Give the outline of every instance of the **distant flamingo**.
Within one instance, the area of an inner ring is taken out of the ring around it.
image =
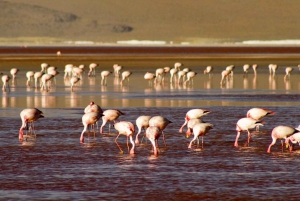
[[[145,129],[149,127],[149,121],[151,118],[151,116],[139,116],[136,120],[136,125],[138,129],[138,133],[136,135],[135,143],[138,144],[139,144],[138,135],[141,133],[142,129]]]
[[[174,68],[170,69],[169,73],[170,71],[170,83],[174,82],[173,81],[173,77],[176,76],[177,72],[181,71],[180,70],[180,68],[182,65],[182,64],[178,62],[174,64]]]
[[[156,79],[156,75],[153,73],[146,72],[144,76],[144,78],[146,81],[147,79],[150,86],[152,85],[152,82],[151,81],[155,79]]]
[[[2,78],[3,85],[2,90],[4,92],[6,92],[6,89],[7,87],[9,92],[10,90],[9,83],[10,77],[7,75],[3,75]]]
[[[47,63],[42,63],[41,66],[41,72],[46,73],[47,67],[50,65]]]
[[[207,66],[205,70],[204,69],[204,74],[208,74],[210,76],[212,74],[213,68],[212,66]]]
[[[48,83],[54,76],[50,74],[44,74],[41,78],[41,84],[42,82],[41,87],[41,91],[45,89],[47,92],[49,88]]]
[[[106,71],[102,71],[101,74],[101,83],[102,85],[106,85],[107,83],[107,78],[112,72],[105,70]]]
[[[84,70],[82,68],[76,67],[74,66],[72,69],[72,76],[76,76],[77,77],[82,78],[82,75]]]
[[[128,83],[129,82],[129,78],[132,73],[133,72],[128,71],[124,71],[123,73],[122,71],[122,79],[120,83],[122,86],[123,82],[123,81],[127,79]]]
[[[12,75],[12,84],[16,83],[15,82],[15,79],[17,74],[19,71],[19,69],[17,68],[13,68],[10,70],[10,74]]]
[[[221,73],[221,78],[220,85],[222,86],[224,84],[225,80],[226,77],[227,79],[231,72],[232,71],[227,70],[223,70]]]
[[[46,71],[49,75],[49,72],[54,71],[54,70],[57,71],[57,67],[53,66],[49,66]]]
[[[87,112],[89,113],[85,113],[82,117],[82,122],[84,126],[84,128],[81,134],[80,141],[82,144],[84,141],[84,134],[86,130],[87,130],[89,125],[92,125],[90,126],[94,127],[94,124],[99,120],[102,115],[103,114],[100,114],[96,112]],[[95,129],[94,131],[94,136],[95,134]]]
[[[201,123],[206,123],[201,120],[202,119],[196,118],[192,118],[194,119],[190,119],[187,124],[188,130],[187,128],[186,134],[186,138],[190,138],[189,137],[192,133],[193,132],[193,128],[196,124]]]
[[[276,64],[269,64],[268,68],[269,66],[269,71],[270,75],[271,75],[275,76],[276,72],[276,71],[278,67]]]
[[[179,130],[180,133],[184,132],[183,131],[184,126],[187,125],[187,124],[190,119],[194,119],[194,118],[198,119],[205,115],[209,114],[210,112],[209,110],[199,109],[192,109],[188,111],[185,116],[185,121],[184,123]]]
[[[184,81],[185,75],[186,77],[187,72],[182,70],[183,71],[179,71],[177,74],[178,76],[177,83],[179,84],[185,82]],[[181,81],[182,78],[182,82]]]
[[[199,137],[202,136],[202,149],[203,147],[203,137],[209,130],[213,128],[213,125],[209,123],[198,123],[196,124],[195,124],[193,128],[192,127],[193,131],[194,137],[189,144],[188,148],[191,148],[192,144],[197,138],[198,141],[198,145],[199,143]]]
[[[35,72],[34,74],[35,84],[35,88],[39,87],[38,86],[38,82],[43,75],[45,73],[41,72]]]
[[[276,113],[275,112],[261,108],[250,108],[252,109],[248,110],[247,115],[248,118],[251,118],[258,121],[259,120],[260,120],[264,117],[268,115],[272,115]],[[259,130],[259,126],[257,126],[256,129],[257,132]]]
[[[71,77],[70,82],[71,88],[71,92],[73,92],[74,84],[75,86],[77,82],[78,83],[80,80],[80,78],[76,76],[72,76],[74,77]]]
[[[35,133],[34,121],[39,120],[37,119],[42,118],[44,117],[42,111],[36,108],[31,108],[29,109],[25,109],[21,111],[20,115],[22,122],[22,124],[19,133],[19,140],[22,141],[23,139],[23,129],[26,128],[29,130],[33,131]],[[28,125],[31,124],[30,126]]]
[[[225,70],[229,71],[231,73],[228,75],[233,76],[233,71],[235,68],[235,66],[234,65],[231,65],[227,66]]]
[[[247,131],[248,133],[248,141],[247,139],[248,144],[249,144],[251,136],[249,129],[252,129],[256,127],[257,126],[263,126],[262,122],[260,121],[255,120],[251,118],[245,117],[247,118],[243,118],[239,119],[236,125],[236,129],[237,133],[236,139],[234,145],[236,147],[238,147],[238,140],[241,132],[243,131]]]
[[[154,82],[159,82],[163,81],[165,73],[165,69],[163,68],[160,68],[156,69],[155,75],[155,79]]]
[[[184,83],[185,85],[189,82],[191,81],[192,85],[193,83],[193,78],[198,74],[195,72],[191,71],[187,73],[186,76],[187,78]]]
[[[97,63],[92,63],[89,65],[89,69],[90,69],[88,73],[88,76],[95,76],[96,75],[96,71],[95,70],[98,65]]]
[[[154,126],[151,126],[146,129],[146,136],[151,143],[153,148],[153,152],[156,157],[158,154],[157,148],[158,146],[158,140],[161,134],[160,133],[160,129],[158,127]]]
[[[27,80],[26,85],[29,86],[30,86],[31,77],[32,79],[34,75],[34,72],[32,71],[28,71],[26,74]]]
[[[100,133],[103,133],[103,128],[108,121],[114,121],[118,119],[120,115],[125,115],[124,113],[119,110],[113,109],[107,109],[109,110],[105,110],[103,113],[102,121],[103,121],[101,126],[100,129]],[[109,133],[110,131],[110,123],[109,125]]]
[[[165,135],[164,137],[164,132],[163,132],[166,127],[171,123],[172,123],[171,121],[166,118],[162,116],[154,116],[150,118],[149,122],[149,126],[155,126],[159,128],[162,133],[163,137],[163,140],[166,147]]]
[[[114,64],[113,67],[114,71],[114,75],[115,77],[119,77],[120,73],[120,71],[122,68],[123,67],[117,64]]]
[[[272,130],[271,135],[272,141],[268,148],[267,152],[270,153],[271,151],[271,147],[276,143],[277,139],[285,139],[295,133],[300,132],[297,129],[293,128],[294,127],[279,125],[281,126],[277,126]],[[282,150],[283,148],[283,141],[282,143]]]
[[[299,144],[300,146],[300,132],[298,131],[299,132],[295,133],[292,135],[286,138],[285,143],[289,148],[291,152],[292,150],[293,152],[293,146],[294,148],[293,144]],[[293,143],[292,144],[291,146],[289,142]]]
[[[119,145],[117,141],[117,140],[121,133],[127,137],[127,143],[128,151],[130,154],[134,154],[135,152],[135,144],[133,140],[133,135],[135,131],[134,125],[130,122],[125,121],[121,121],[121,122],[116,123],[115,122],[114,127],[119,133],[115,139],[115,142],[119,149],[120,149],[120,153],[124,153],[120,146]],[[130,143],[131,141],[132,147],[130,151],[129,152],[128,138],[130,138]]]
[[[164,74],[162,82],[163,81],[164,81],[165,78],[167,73],[169,73],[171,68],[169,67],[165,67],[163,68],[164,70]]]
[[[72,76],[73,70],[74,65],[72,64],[66,64],[65,67],[64,74],[65,72],[64,77],[64,78]]]
[[[292,67],[286,67],[285,72],[286,72],[286,76],[285,74],[284,79],[289,78],[290,77],[290,73],[294,70],[293,69]]]
[[[253,64],[252,67],[253,70],[255,75],[257,74],[257,70],[258,66],[257,64]]]
[[[250,65],[248,64],[247,64],[243,65],[244,76],[245,75],[247,74],[250,67]]]

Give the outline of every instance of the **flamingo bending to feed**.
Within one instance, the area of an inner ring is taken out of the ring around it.
[[[205,70],[204,69],[204,74],[209,74],[209,77],[211,73],[212,75],[213,67],[211,66],[207,66]]]
[[[34,72],[32,71],[28,71],[26,74],[27,80],[26,85],[29,86],[30,86],[31,77],[32,79],[34,75]]]
[[[221,73],[221,78],[220,85],[223,85],[225,81],[225,78],[229,78],[228,77],[232,71],[227,70],[223,70]]]
[[[257,74],[257,70],[258,66],[257,64],[253,64],[252,67],[253,70],[255,75]]]
[[[95,104],[93,101],[91,102],[90,103],[84,110],[84,113],[95,112],[99,114],[101,114],[102,117],[103,115],[102,116],[103,112],[102,108],[98,105],[96,104]],[[98,128],[98,121],[96,122],[97,126],[97,130]]]
[[[147,129],[149,126],[149,121],[151,118],[151,116],[139,116],[136,120],[136,125],[138,129],[138,133],[136,135],[135,143],[138,144],[139,144],[138,135],[141,133],[142,129]]]
[[[47,92],[49,87],[48,84],[48,83],[54,76],[50,74],[44,74],[41,78],[41,84],[42,82],[41,87],[41,91],[45,89]]]
[[[156,75],[153,73],[146,72],[144,76],[144,79],[147,80],[148,80],[149,84],[150,86],[151,84],[151,80],[155,80],[156,79]]]
[[[285,139],[295,133],[300,132],[297,129],[293,128],[294,127],[279,125],[281,126],[277,126],[272,130],[271,135],[272,141],[268,148],[267,152],[270,153],[271,151],[271,147],[276,143],[277,139]],[[282,143],[282,149],[283,147],[283,141]]]
[[[10,74],[12,75],[12,84],[14,84],[16,76],[19,71],[19,69],[17,68],[13,68],[10,70]]]
[[[250,67],[250,65],[248,64],[247,64],[243,65],[244,76],[246,74],[247,74]]]
[[[35,72],[34,74],[35,84],[35,88],[39,87],[38,86],[38,82],[40,79],[44,74],[43,72]]]
[[[206,123],[201,120],[202,119],[196,118],[192,118],[194,119],[190,119],[187,124],[188,130],[186,132],[186,138],[187,138],[192,134],[193,130],[193,128],[196,124],[201,123]]]
[[[107,78],[112,72],[105,70],[106,71],[102,71],[101,74],[101,83],[102,85],[106,85],[107,83]]]
[[[96,71],[95,70],[98,65],[97,63],[92,63],[89,65],[89,69],[90,69],[88,73],[88,76],[95,76]]]
[[[120,149],[120,153],[124,153],[118,143],[117,140],[121,133],[127,137],[127,143],[128,151],[130,154],[134,154],[135,152],[134,147],[135,149],[135,144],[133,140],[133,135],[135,131],[134,125],[130,122],[125,121],[121,121],[114,124],[114,127],[119,133],[115,139],[115,142],[119,149]],[[131,141],[132,147],[130,151],[129,152],[128,138],[130,138],[130,143]]]
[[[286,72],[286,76],[285,74],[284,79],[289,78],[290,77],[290,73],[294,70],[293,69],[292,67],[286,67],[285,72]]]
[[[72,76],[74,77],[71,77],[70,82],[71,88],[71,92],[73,92],[73,88],[75,84],[76,86],[76,82],[77,84],[80,80],[80,78],[76,76]]]
[[[81,134],[80,141],[82,144],[84,141],[84,134],[90,124],[92,128],[93,126],[94,128],[94,124],[99,120],[102,115],[101,113],[93,112],[87,112],[89,113],[85,113],[82,117],[82,122],[84,126],[84,128]],[[95,135],[95,128],[94,130],[94,137]]]
[[[123,73],[122,71],[122,79],[120,83],[122,86],[123,82],[123,81],[127,79],[128,83],[129,82],[129,78],[132,73],[133,72],[128,71],[124,71]]]
[[[193,131],[194,137],[189,144],[188,148],[191,148],[193,142],[197,139],[198,143],[199,146],[199,137],[202,136],[202,149],[203,147],[203,137],[209,130],[213,128],[213,125],[209,123],[198,123],[196,124],[195,124],[193,128],[192,127]]]
[[[157,151],[158,145],[158,139],[160,136],[160,129],[158,127],[154,126],[151,126],[146,129],[146,136],[149,140],[151,143],[153,148],[153,152],[156,157],[158,154],[158,149]]]
[[[101,126],[100,129],[100,133],[103,133],[103,128],[108,121],[114,121],[118,119],[120,115],[125,115],[124,113],[119,110],[113,109],[107,109],[109,110],[105,110],[103,113],[102,121],[103,121]],[[110,131],[110,123],[109,125],[109,133]]]
[[[268,68],[269,66],[269,73],[273,75],[274,77],[276,73],[276,71],[278,67],[276,64],[269,64]]]
[[[65,74],[64,75],[64,80],[68,75],[68,77],[72,76],[73,70],[74,65],[72,64],[66,64],[65,67],[65,71],[64,69]]]
[[[157,69],[156,70],[155,74],[155,78],[154,82],[158,81],[159,82],[163,81],[165,73],[165,72],[164,68],[159,68]]]
[[[117,64],[115,64],[113,65],[114,73],[115,77],[119,77],[120,73],[120,71],[122,68],[123,67]]]
[[[187,73],[186,76],[187,78],[185,82],[183,83],[185,84],[190,81],[191,81],[192,85],[193,83],[193,78],[198,74],[195,72],[191,71]]]
[[[49,65],[48,63],[42,63],[41,66],[41,72],[46,73],[46,70]]]
[[[263,126],[263,124],[262,122],[251,118],[245,117],[246,118],[242,118],[237,122],[236,127],[237,134],[236,139],[234,145],[236,147],[238,147],[238,140],[241,132],[243,131],[247,131],[248,133],[248,143],[250,142],[251,134],[249,130],[255,128],[257,126]]]
[[[163,133],[164,129],[168,126],[168,124],[172,123],[171,121],[166,118],[162,116],[153,116],[149,121],[149,126],[155,126],[159,128],[163,136],[163,140],[166,147],[165,135],[164,137],[164,131]]]
[[[251,118],[255,120],[259,120],[268,115],[272,115],[276,113],[275,112],[261,108],[250,108],[252,109],[248,110],[247,115],[248,118]],[[259,131],[259,126],[257,126],[256,129],[256,131]]]
[[[35,128],[33,123],[40,118],[43,118],[43,112],[36,108],[28,108],[30,109],[25,109],[21,111],[20,115],[22,122],[22,124],[19,133],[19,140],[22,141],[23,139],[23,129],[26,128],[31,131],[33,130],[33,131],[35,135]],[[28,125],[31,124],[30,126]]]
[[[4,92],[6,92],[6,88],[8,88],[9,92],[10,90],[9,83],[10,77],[7,75],[3,75],[2,78],[3,85],[2,90]]]
[[[298,133],[295,133],[290,136],[286,138],[285,143],[289,148],[291,152],[293,149],[293,145],[298,143],[300,147],[300,132],[296,132]],[[293,143],[292,144],[291,146],[289,142]]]
[[[184,123],[179,130],[180,133],[184,132],[183,131],[184,126],[187,125],[187,124],[190,119],[194,119],[194,118],[198,119],[205,115],[209,114],[210,112],[209,110],[197,109],[192,109],[188,111],[185,116],[185,121]]]

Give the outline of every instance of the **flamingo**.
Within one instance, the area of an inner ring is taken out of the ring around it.
[[[115,77],[119,77],[120,71],[122,68],[123,67],[117,64],[115,64],[113,65],[114,73]]]
[[[118,119],[120,115],[125,115],[124,113],[119,110],[113,109],[108,109],[103,112],[102,121],[103,121],[101,126],[100,129],[100,133],[103,133],[103,128],[108,121],[114,121]],[[109,125],[109,133],[110,131],[110,123]]]
[[[185,85],[186,83],[191,81],[193,85],[193,78],[198,74],[195,72],[191,71],[187,73],[186,76],[187,78],[185,82],[184,83]]]
[[[274,77],[276,73],[276,71],[278,67],[276,64],[269,64],[268,68],[269,66],[269,73],[273,75]]]
[[[297,142],[300,146],[300,132],[296,132],[298,133],[295,133],[290,136],[286,138],[285,143],[290,149],[291,152],[293,149],[293,144],[292,147],[289,143],[289,141],[294,144],[297,144]]]
[[[82,78],[82,74],[84,70],[82,68],[76,67],[74,66],[72,69],[72,76],[78,76],[76,77]]]
[[[255,75],[257,74],[257,70],[258,66],[257,64],[253,64],[252,67],[253,70]]]
[[[9,92],[10,90],[9,83],[10,77],[7,75],[3,75],[2,78],[3,85],[2,90],[4,92],[6,92],[6,88],[8,88]]]
[[[46,73],[46,70],[49,65],[48,63],[42,63],[41,66],[41,72]]]
[[[38,84],[38,80],[40,80],[40,78],[45,74],[42,72],[35,72],[34,74],[35,84],[35,88],[37,88]]]
[[[124,71],[123,73],[122,71],[122,79],[120,83],[122,86],[123,82],[123,81],[127,79],[128,83],[129,82],[129,78],[132,73],[133,72],[128,71]]]
[[[198,119],[205,115],[209,114],[212,111],[201,109],[192,109],[188,111],[185,116],[185,121],[184,123],[179,130],[180,133],[184,132],[183,131],[184,126],[187,124],[190,119],[194,119],[194,118]]]
[[[286,76],[285,74],[284,79],[289,78],[290,77],[290,73],[294,70],[293,69],[292,67],[286,67],[285,72],[286,72]]]
[[[189,144],[188,148],[191,148],[193,141],[195,141],[197,139],[199,145],[199,137],[202,136],[202,149],[203,147],[203,137],[209,130],[213,128],[213,125],[209,123],[198,123],[196,124],[195,124],[193,128],[192,127],[193,131],[194,137]]]
[[[182,64],[178,62],[174,64],[174,68],[170,69],[169,73],[170,71],[170,81],[172,84],[173,80],[173,77],[177,75],[175,74],[181,69],[179,68],[183,65]]]
[[[238,147],[238,141],[241,131],[247,131],[248,133],[248,143],[250,142],[251,134],[249,130],[255,128],[257,126],[263,126],[263,123],[261,121],[257,121],[257,120],[250,118],[247,117],[239,119],[236,125],[236,129],[237,133],[236,139],[234,145],[236,147]]]
[[[119,133],[115,139],[115,142],[119,149],[120,149],[120,153],[124,153],[118,143],[117,140],[121,133],[127,137],[127,143],[128,151],[130,154],[134,154],[135,152],[134,147],[135,149],[135,144],[133,140],[133,135],[135,131],[134,125],[130,122],[125,121],[121,121],[114,124],[114,127]],[[128,138],[130,138],[130,143],[131,141],[132,147],[130,151],[129,152]]]
[[[172,123],[171,121],[166,118],[162,116],[154,116],[150,118],[149,122],[149,126],[155,126],[159,128],[162,133],[165,146],[166,146],[165,136],[164,135],[164,131],[163,133],[164,129],[168,126],[168,124]]]
[[[295,133],[299,132],[298,130],[292,127],[288,126],[280,125],[281,126],[277,126],[272,130],[271,135],[272,141],[268,148],[267,152],[270,153],[271,151],[271,147],[276,143],[277,139],[285,139]],[[283,144],[282,142],[282,146],[283,148]]]
[[[89,69],[90,69],[88,73],[88,76],[95,76],[96,70],[95,72],[95,68],[99,65],[96,63],[92,63],[89,65]]]
[[[146,72],[144,76],[144,79],[147,80],[148,80],[149,84],[150,86],[151,84],[151,80],[155,80],[156,79],[156,75],[153,73]]]
[[[82,144],[84,141],[84,134],[90,124],[93,127],[95,123],[99,120],[102,115],[102,114],[95,112],[87,112],[89,113],[85,113],[82,117],[82,122],[84,126],[84,128],[81,134],[80,141]],[[95,129],[94,131],[94,137],[95,135]]]
[[[210,76],[212,74],[213,68],[212,66],[207,66],[205,70],[204,69],[204,74],[208,74]]]
[[[65,67],[64,73],[65,72],[64,77],[65,79],[68,75],[69,78],[72,74],[73,73],[73,69],[74,65],[72,64],[66,64]]]
[[[71,77],[70,82],[71,88],[71,92],[73,92],[73,88],[75,84],[76,86],[76,83],[80,81],[80,78],[76,76],[72,76],[74,77]]]
[[[47,70],[48,74],[54,75],[53,76],[54,82],[56,85],[56,76],[60,73],[55,69],[53,69],[57,67],[52,68],[49,67]],[[48,69],[50,68],[50,70]]]
[[[25,109],[21,111],[20,115],[22,122],[22,124],[19,133],[19,140],[22,141],[23,139],[23,129],[27,127],[27,129],[32,130],[35,132],[35,128],[33,124],[35,120],[36,122],[39,118],[43,118],[43,112],[36,108],[28,108],[30,109]],[[28,129],[28,124],[32,124],[31,125]],[[31,127],[32,125],[32,129]]]
[[[226,77],[227,79],[230,74],[232,72],[228,70],[223,70],[221,73],[221,78],[220,85],[223,85]]]
[[[244,76],[246,74],[247,74],[250,67],[250,65],[248,64],[247,64],[243,65]]]
[[[107,78],[112,72],[105,70],[106,71],[102,71],[101,74],[101,79],[102,77],[101,83],[102,85],[106,85],[107,83]]]
[[[235,66],[234,65],[231,65],[227,66],[225,70],[229,71],[231,76],[233,76],[233,71],[235,68]]]
[[[19,71],[19,69],[17,68],[13,68],[10,70],[10,74],[12,75],[12,84],[14,84],[16,76]]]
[[[169,73],[171,68],[169,67],[165,67],[163,68],[164,70],[164,74],[162,82],[164,80],[166,73]]]
[[[181,70],[183,71],[179,71],[177,74],[178,76],[178,80],[177,81],[179,85],[181,83],[181,79],[182,77],[182,82],[183,82],[185,77],[187,73],[188,72]]]
[[[158,146],[158,140],[161,134],[160,133],[160,129],[157,127],[155,126],[151,126],[146,129],[146,136],[152,144],[153,150],[154,155],[157,156],[158,154],[157,148]]]
[[[103,112],[100,106],[96,104],[92,101],[93,102],[89,102],[91,103],[84,109],[84,113],[93,112],[101,113],[102,115]]]
[[[165,69],[163,68],[159,68],[157,69],[156,70],[155,74],[155,78],[154,82],[158,81],[159,82],[163,81],[165,73]],[[158,80],[159,79],[161,80]]]
[[[192,118],[194,119],[190,119],[187,124],[188,130],[187,128],[186,134],[186,138],[187,138],[192,134],[193,130],[193,128],[196,124],[201,123],[206,123],[204,122],[200,119],[196,118]]]
[[[136,125],[138,129],[138,133],[136,135],[135,143],[138,144],[139,144],[138,136],[141,132],[143,127],[145,129],[149,127],[149,121],[151,118],[151,116],[146,116],[142,115],[144,116],[139,116],[136,120]]]
[[[26,74],[27,80],[26,85],[29,86],[30,86],[30,82],[32,77],[34,76],[34,72],[32,71],[28,71]]]
[[[41,83],[42,81],[41,87],[41,91],[45,89],[47,92],[49,87],[47,83],[47,82],[51,80],[54,76],[50,74],[44,74],[41,78]]]
[[[46,71],[49,75],[49,72],[56,70],[57,70],[57,67],[53,66],[49,66]]]
[[[272,115],[276,113],[270,110],[267,110],[263,108],[252,108],[249,110],[248,111],[246,116],[249,118],[251,118],[258,121],[259,120],[268,115]],[[256,129],[256,131],[259,131],[259,126],[257,126]]]

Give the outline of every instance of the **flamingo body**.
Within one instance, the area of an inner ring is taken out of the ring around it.
[[[32,123],[40,118],[43,118],[43,112],[36,108],[28,108],[30,109],[25,109],[21,111],[20,115],[22,122],[22,124],[19,133],[19,140],[23,141],[23,129],[27,127],[29,123],[34,124]]]
[[[138,129],[138,133],[136,135],[135,143],[138,144],[139,144],[138,135],[141,133],[142,129],[147,129],[149,126],[149,121],[151,118],[151,116],[139,116],[136,120],[136,125]]]
[[[125,121],[121,121],[114,124],[114,128],[119,132],[118,136],[115,138],[115,142],[119,148],[122,154],[123,152],[121,148],[118,144],[117,140],[120,134],[122,134],[126,136],[127,138],[127,145],[129,153],[132,154],[136,153],[135,152],[135,144],[133,140],[133,135],[135,131],[134,125],[130,122]],[[132,145],[132,147],[129,151],[128,138],[130,138],[130,141]]]
[[[183,131],[184,126],[187,125],[188,121],[191,119],[198,119],[205,115],[209,114],[210,112],[209,110],[197,109],[192,109],[188,111],[185,116],[185,121],[184,123],[179,130],[180,133],[184,132]]]
[[[154,126],[151,126],[146,129],[146,136],[151,143],[152,144],[153,150],[154,155],[158,155],[157,147],[158,145],[158,140],[161,134],[160,135],[160,130],[159,128]]]
[[[194,138],[193,138],[189,144],[188,148],[191,148],[193,142],[197,139],[198,139],[199,136],[202,136],[202,148],[203,146],[203,137],[209,130],[213,128],[213,125],[209,123],[198,123],[194,125],[192,129],[193,129]]]
[[[82,144],[84,141],[84,134],[90,124],[91,125],[93,126],[99,119],[103,115],[96,112],[87,112],[89,113],[85,113],[82,117],[82,122],[84,126],[84,128],[81,134],[80,141]]]
[[[125,115],[124,113],[119,110],[113,109],[107,109],[109,110],[105,110],[103,113],[102,122],[103,120],[103,122],[100,128],[100,133],[103,133],[103,128],[108,121],[114,121],[118,119],[120,117],[118,116]]]

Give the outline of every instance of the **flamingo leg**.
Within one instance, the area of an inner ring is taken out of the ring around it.
[[[117,140],[120,135],[120,132],[115,139],[115,142],[119,149],[120,149],[120,153],[123,154],[124,153],[118,143]]]
[[[194,135],[194,137],[189,144],[188,148],[191,149],[191,148],[193,141],[195,141],[198,137],[198,135]]]
[[[248,134],[248,138],[247,142],[249,145],[250,142],[251,134],[249,130],[247,130]]]
[[[166,144],[164,132],[162,130],[163,140],[166,147],[167,145]]]
[[[129,150],[128,137],[127,135],[127,144],[128,152],[131,152]]]
[[[236,139],[234,145],[236,147],[238,147],[238,140],[240,135],[240,131],[237,131],[237,134]]]

